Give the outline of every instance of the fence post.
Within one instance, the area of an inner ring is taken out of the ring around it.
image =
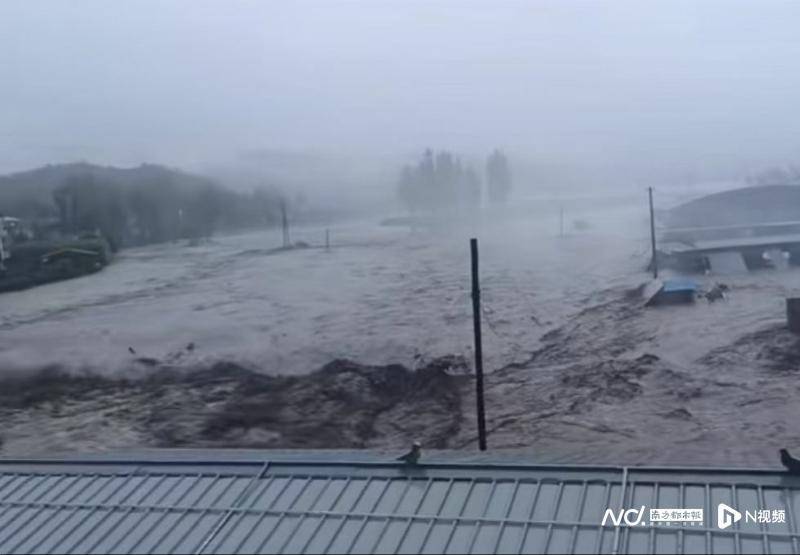
[[[291,247],[291,242],[289,232],[289,224],[288,220],[286,202],[282,198],[280,205],[282,226],[283,246],[285,248]]]
[[[654,222],[653,193],[653,187],[648,187],[649,199],[650,223],[651,239],[652,259],[653,275],[654,279],[658,279],[658,268],[656,248],[655,223]]]
[[[800,298],[787,298],[786,302],[787,324],[790,331],[796,334],[800,334]]]
[[[481,325],[478,249],[478,243],[476,238],[472,238],[470,242],[471,252],[471,272],[475,351],[476,387],[477,413],[479,447],[480,451],[486,451],[487,447],[484,394],[484,383],[482,353]]]

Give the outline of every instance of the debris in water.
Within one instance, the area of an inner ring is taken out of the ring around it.
[[[704,296],[710,304],[718,300],[726,300],[725,293],[730,290],[727,285],[723,283],[716,283],[711,289],[704,294]]]
[[[158,359],[151,357],[139,357],[134,360],[138,363],[148,367],[153,367],[157,366],[161,363]]]

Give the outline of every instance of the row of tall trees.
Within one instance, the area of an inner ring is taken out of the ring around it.
[[[748,181],[754,185],[795,185],[800,184],[800,167],[796,165],[786,165],[767,168],[749,177]]]
[[[411,211],[463,208],[474,209],[481,205],[483,195],[481,178],[471,165],[465,163],[457,156],[446,150],[435,152],[431,149],[426,149],[417,163],[405,165],[401,171],[398,184],[398,197],[405,207]],[[485,178],[488,200],[494,203],[501,203],[507,201],[512,185],[511,172],[507,158],[501,150],[496,150],[486,159]]]
[[[504,153],[497,148],[488,158],[486,164],[487,191],[490,202],[506,202],[510,194],[512,186],[512,176],[508,160]]]
[[[193,239],[209,237],[219,228],[276,224],[279,220],[281,196],[276,190],[260,189],[248,194],[227,190],[209,181],[202,184],[185,185],[165,178],[131,185],[104,181],[91,174],[70,176],[52,194],[64,232],[75,233],[98,230],[108,239],[113,249],[129,246],[161,242],[185,238]]]

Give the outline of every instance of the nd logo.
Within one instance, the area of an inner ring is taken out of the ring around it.
[[[645,510],[645,506],[642,505],[640,509],[619,510],[616,515],[612,509],[607,509],[604,515],[602,522],[603,526],[607,525],[608,520],[610,520],[614,526],[620,526],[623,522],[628,526],[636,526],[641,525]]]

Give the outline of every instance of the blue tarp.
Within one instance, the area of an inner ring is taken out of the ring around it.
[[[647,284],[643,291],[643,296],[645,301],[645,305],[672,304],[689,303],[693,301],[698,290],[698,286],[696,282],[689,278],[678,277],[661,280],[656,279]]]
[[[697,284],[694,280],[687,278],[671,278],[663,281],[663,287],[661,292],[666,293],[676,293],[681,292],[683,293],[696,292],[698,288]]]

